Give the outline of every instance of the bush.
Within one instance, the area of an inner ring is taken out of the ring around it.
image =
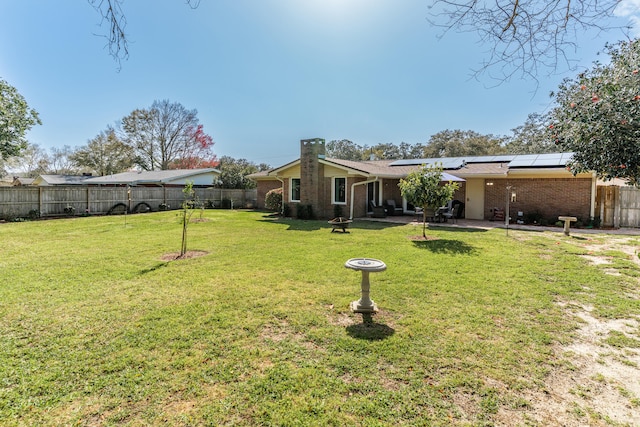
[[[308,211],[306,205],[303,205],[299,203],[296,206],[296,217],[303,220],[308,219]]]
[[[305,205],[298,203],[296,206],[296,217],[299,219],[307,220],[308,219],[315,219],[315,215],[314,214],[312,205]]]
[[[266,208],[277,212],[281,212],[282,210],[283,199],[282,188],[278,188],[271,190],[266,194],[265,199],[265,206]]]
[[[41,214],[39,210],[37,209],[31,209],[28,213],[28,218],[32,220],[33,220],[37,219],[41,217]]]
[[[284,204],[283,209],[283,216],[286,217],[290,217],[291,215],[291,209],[289,204]]]
[[[223,198],[221,201],[221,208],[224,209],[232,209],[232,200],[228,198]]]
[[[532,212],[528,212],[523,215],[523,219],[525,224],[541,224],[543,217],[542,213],[538,211],[534,211]]]

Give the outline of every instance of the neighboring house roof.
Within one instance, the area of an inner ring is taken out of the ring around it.
[[[178,169],[174,170],[142,171],[126,172],[104,176],[91,178],[85,181],[84,184],[95,185],[144,185],[155,184],[160,185],[165,184],[184,185],[188,179],[193,181],[194,185],[212,185],[215,177],[220,175],[220,170],[213,168],[205,168],[203,169]]]
[[[52,175],[47,174],[43,175],[40,175],[36,178],[34,180],[31,185],[41,186],[54,185],[77,185],[84,184],[84,180],[85,181],[92,176],[88,175]]]
[[[17,186],[28,185],[32,185],[35,180],[34,178],[19,177],[15,177],[12,183],[12,185]]]
[[[321,163],[347,169],[350,173],[367,177],[393,178],[403,178],[423,165],[435,166],[437,164],[441,165],[445,171],[459,177],[494,177],[505,176],[510,172],[520,171],[525,172],[559,170],[563,171],[574,153],[549,153],[545,154],[509,155],[456,157],[418,159],[388,160],[355,161],[329,158],[318,159]],[[300,159],[273,169],[249,175],[249,177],[256,180],[273,179],[281,172],[300,164]]]

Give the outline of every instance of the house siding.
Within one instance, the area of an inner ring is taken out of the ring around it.
[[[509,201],[510,215],[513,221],[520,210],[525,215],[538,212],[547,220],[557,222],[557,217],[562,215],[575,216],[586,222],[590,217],[591,195],[592,178],[537,178],[511,179],[488,179],[486,183],[493,183],[493,185],[485,185],[485,204],[484,219],[492,219],[494,208],[506,209],[507,185],[512,186],[512,192],[516,192],[516,201]]]

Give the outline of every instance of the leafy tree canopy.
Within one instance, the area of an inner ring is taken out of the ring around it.
[[[0,158],[4,159],[18,155],[27,147],[27,141],[25,137],[26,132],[32,128],[35,124],[42,124],[36,111],[30,108],[24,98],[16,89],[4,80],[0,79]]]
[[[86,146],[76,149],[70,156],[71,161],[78,167],[87,169],[101,176],[123,172],[130,168],[134,165],[134,158],[133,149],[118,138],[117,134],[113,128],[108,128],[89,141]]]
[[[460,130],[445,130],[432,135],[424,150],[424,157],[429,158],[452,157],[489,155],[503,154],[507,151],[504,146],[505,138],[492,135],[483,135],[471,130],[464,131]]]
[[[454,182],[442,183],[442,175],[443,169],[441,163],[434,166],[424,165],[419,169],[413,171],[404,179],[400,179],[399,186],[402,196],[410,203],[423,209],[423,237],[426,237],[426,211],[431,208],[434,212],[440,207],[445,205],[448,201],[452,199],[455,192],[460,186]]]
[[[222,156],[219,161],[218,168],[221,173],[217,186],[221,188],[236,189],[247,189],[256,188],[256,183],[252,180],[245,177],[250,174],[270,169],[269,165],[263,164],[257,165],[245,159],[236,159],[229,156]]]
[[[573,160],[568,166],[574,174],[582,172],[595,171],[599,177],[606,180],[616,178],[626,179],[632,185],[640,186],[640,39],[606,46],[611,60],[609,64],[595,63],[591,69],[563,82],[555,96],[556,106],[550,117],[549,131],[553,139],[562,150],[574,152]]]
[[[505,146],[506,152],[510,154],[536,154],[556,152],[560,149],[550,139],[547,129],[549,118],[545,115],[534,113],[530,113],[524,124],[512,129],[512,134]]]

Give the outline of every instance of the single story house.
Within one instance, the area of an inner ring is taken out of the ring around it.
[[[355,161],[327,158],[325,154],[325,140],[318,138],[300,141],[300,159],[272,169],[250,175],[257,183],[258,207],[264,207],[266,193],[275,188],[283,188],[283,202],[289,204],[292,213],[296,213],[295,204],[309,205],[316,218],[333,218],[336,206],[340,206],[344,216],[363,217],[372,214],[372,204],[383,205],[388,200],[394,200],[397,206],[402,206],[402,213],[413,213],[413,207],[402,198],[398,183],[412,171],[426,164],[441,163],[445,172],[464,179],[454,196],[456,200],[464,203],[463,217],[467,219],[491,220],[496,210],[505,210],[508,200],[510,216],[515,220],[517,214],[534,215],[551,221],[561,215],[575,216],[586,222],[595,216],[596,176],[591,173],[573,175],[565,166],[573,153],[479,156],[426,159]]]
[[[80,185],[84,184],[87,179],[91,178],[91,174],[75,175],[44,174],[40,175],[32,181],[30,185],[35,186],[44,186],[67,185]]]
[[[177,186],[184,187],[188,181],[192,182],[194,187],[212,187],[220,175],[220,170],[213,168],[203,168],[201,169],[181,169],[169,170],[147,171],[133,171],[97,177],[91,177],[83,181],[83,184],[90,185],[131,186]]]

